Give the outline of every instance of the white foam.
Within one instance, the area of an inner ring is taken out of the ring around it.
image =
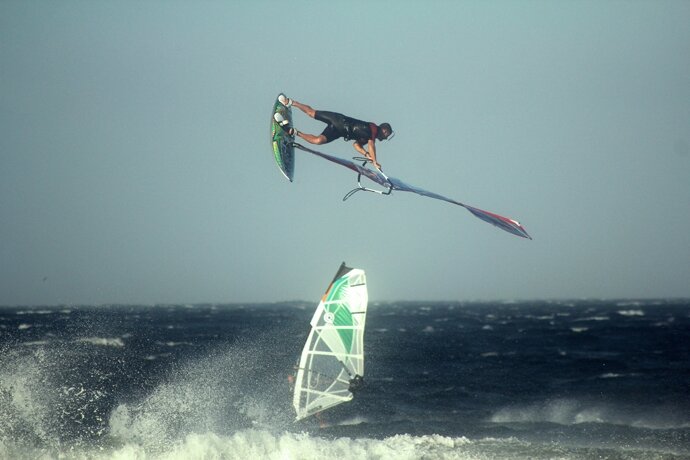
[[[645,314],[643,310],[639,309],[631,309],[627,310],[619,310],[618,313],[619,314],[623,316],[629,316],[627,317],[638,316],[644,316]]]
[[[159,358],[166,358],[172,355],[171,353],[162,353],[158,354],[151,354],[144,357],[145,360],[152,361],[156,360]]]
[[[170,347],[185,346],[189,346],[193,345],[191,342],[183,341],[180,342],[170,341],[165,342],[159,341],[154,342],[158,345],[162,345]]]
[[[140,445],[129,443],[110,453],[105,453],[104,457],[122,459],[135,458],[139,459],[156,458],[175,460],[195,458],[252,459],[285,459],[318,460],[333,458],[397,460],[430,459],[483,459],[492,457],[477,452],[480,442],[476,443],[463,437],[455,438],[438,435],[412,436],[407,434],[394,436],[380,440],[365,438],[352,439],[348,438],[326,439],[304,433],[290,433],[274,434],[267,431],[250,429],[241,431],[229,436],[220,436],[214,433],[190,434],[181,442],[166,446],[165,450],[152,454]],[[504,441],[489,440],[490,443],[500,444]]]
[[[539,404],[525,406],[504,408],[495,413],[490,419],[492,422],[499,423],[522,422],[547,422],[565,425],[587,422],[600,422],[602,421],[598,411],[584,407],[576,401],[572,400],[554,400]]]
[[[75,342],[86,343],[93,345],[100,346],[124,347],[124,343],[122,339],[118,337],[114,338],[94,337],[84,338],[76,339]]]
[[[610,320],[610,317],[606,316],[590,316],[592,317],[588,317],[576,319],[573,321],[578,322],[599,321],[606,321]]]
[[[22,346],[41,346],[49,344],[50,342],[46,340],[41,340],[37,341],[30,341],[22,343]]]
[[[633,410],[609,404],[597,402],[585,402],[574,399],[556,399],[530,405],[506,407],[496,412],[490,417],[490,421],[496,423],[540,423],[545,422],[563,425],[571,425],[585,423],[603,423],[644,428],[660,429],[671,428],[682,428],[688,425],[687,417],[683,415],[677,416],[672,415],[673,411],[666,407],[637,407]],[[620,375],[611,373],[600,376],[602,378],[616,378]]]

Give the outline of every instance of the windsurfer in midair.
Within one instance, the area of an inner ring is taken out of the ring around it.
[[[288,121],[279,113],[275,113],[274,118],[290,135],[296,135],[312,144],[319,145],[325,144],[342,137],[345,141],[354,140],[353,146],[356,151],[371,161],[376,168],[381,169],[381,165],[376,158],[376,150],[375,141],[380,140],[386,140],[392,138],[394,133],[389,123],[376,124],[352,118],[336,112],[316,110],[310,106],[288,98],[281,93],[277,99],[286,107],[295,106],[310,117],[328,124],[320,135],[314,135],[301,132],[288,125]]]

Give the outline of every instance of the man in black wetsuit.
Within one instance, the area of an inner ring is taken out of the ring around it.
[[[285,107],[295,106],[310,117],[328,124],[320,135],[314,135],[300,132],[287,125],[287,121],[282,118],[277,112],[275,118],[278,123],[292,135],[296,135],[310,143],[318,145],[325,144],[341,137],[346,141],[355,140],[353,146],[357,152],[373,162],[375,167],[380,170],[381,166],[376,159],[376,149],[375,144],[376,140],[383,140],[390,139],[394,133],[389,123],[377,124],[359,120],[334,112],[315,110],[311,107],[289,98],[281,94],[278,99]]]
[[[348,391],[349,391],[354,394],[356,392],[360,390],[364,383],[364,381],[363,377],[359,375],[355,375],[352,379],[349,380],[349,384]]]

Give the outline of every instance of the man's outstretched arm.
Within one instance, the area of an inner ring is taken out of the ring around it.
[[[372,161],[372,162],[377,169],[381,169],[381,165],[377,162],[376,157],[376,152],[375,141],[369,139],[368,143],[368,147],[369,151],[367,152],[362,146],[359,142],[354,142],[353,145],[356,151],[361,154],[365,157]]]

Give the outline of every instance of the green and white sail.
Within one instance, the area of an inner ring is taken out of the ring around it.
[[[311,330],[302,352],[295,381],[293,404],[296,411],[296,421],[352,399],[351,384],[354,378],[361,379],[364,374],[363,338],[368,300],[365,274],[363,270],[350,268],[343,263],[321,300],[311,321]]]

